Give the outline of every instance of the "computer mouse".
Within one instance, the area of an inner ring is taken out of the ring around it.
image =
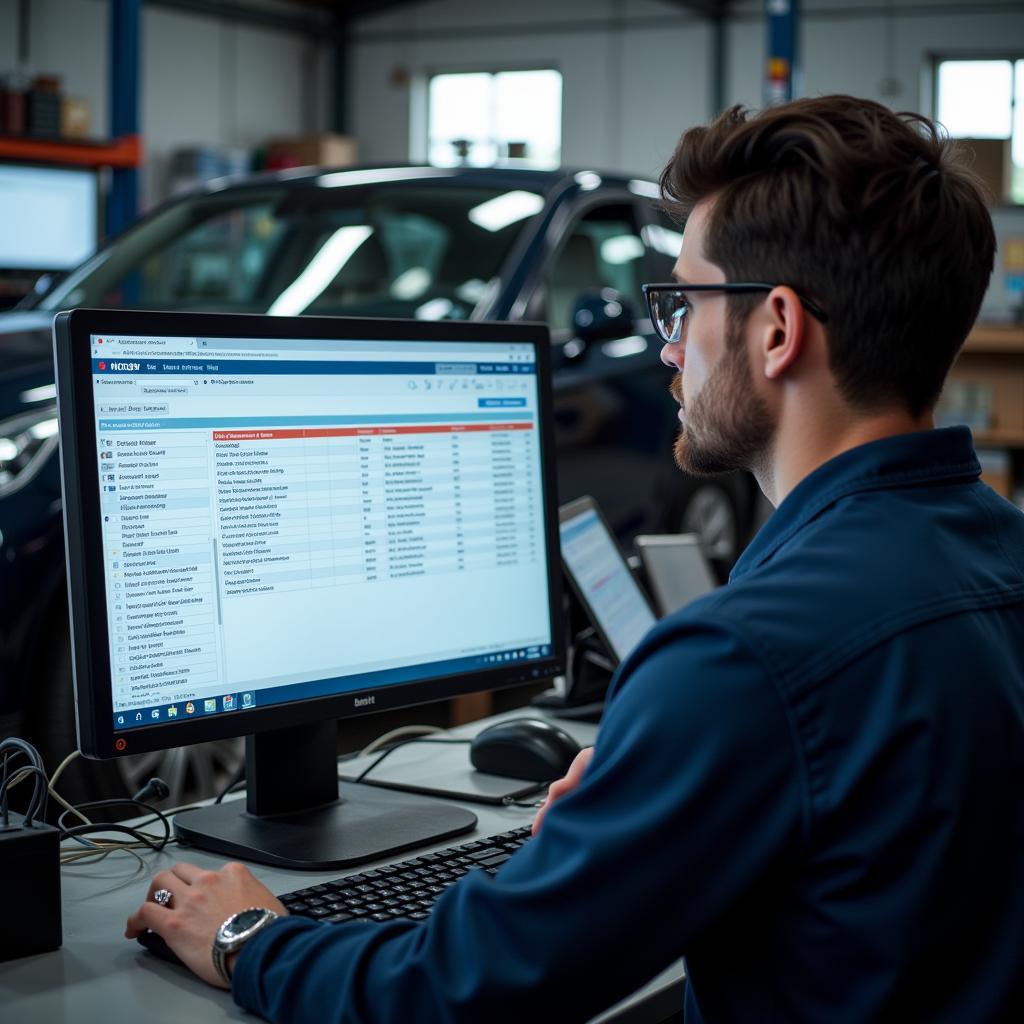
[[[139,934],[136,941],[144,947],[153,955],[170,963],[185,966],[178,956],[171,949],[159,934],[148,929]]]
[[[470,762],[479,771],[498,776],[542,782],[548,782],[564,776],[580,748],[579,744],[565,731],[541,719],[517,718],[498,723],[483,730],[473,738],[470,750]]]

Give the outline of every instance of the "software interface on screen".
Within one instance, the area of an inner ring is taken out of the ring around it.
[[[655,623],[654,615],[597,512],[590,509],[560,523],[562,556],[619,662],[626,657]]]
[[[276,340],[92,335],[92,364],[115,731],[430,678],[551,655],[551,641],[538,416],[538,380],[532,346],[520,343]]]

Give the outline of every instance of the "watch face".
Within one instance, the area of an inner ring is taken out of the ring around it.
[[[236,915],[224,926],[223,933],[225,938],[232,939],[242,934],[260,922],[266,915],[266,910],[259,908],[244,911]]]

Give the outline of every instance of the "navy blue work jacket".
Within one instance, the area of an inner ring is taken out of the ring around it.
[[[233,974],[237,1003],[277,1022],[475,1022],[584,1020],[635,990],[679,957],[687,957],[687,1022],[1024,1022],[1024,515],[982,483],[968,430],[955,428],[890,437],[843,453],[807,476],[777,509],[739,561],[729,584],[659,623],[621,667],[584,782],[551,810],[538,837],[520,849],[495,878],[473,871],[445,893],[428,921],[327,925],[297,918],[277,921],[243,947]]]

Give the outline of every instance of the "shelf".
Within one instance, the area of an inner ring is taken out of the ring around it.
[[[1013,325],[996,325],[976,324],[970,333],[964,346],[963,352],[996,354],[1015,353],[1024,354],[1024,327]]]
[[[1024,431],[1017,429],[1007,429],[992,428],[984,430],[972,430],[973,437],[976,447],[983,448],[1001,447],[1024,448]]]
[[[142,157],[141,139],[137,136],[126,136],[110,141],[40,139],[24,137],[0,136],[0,160],[21,160],[42,163],[93,167],[136,168],[140,165]]]

